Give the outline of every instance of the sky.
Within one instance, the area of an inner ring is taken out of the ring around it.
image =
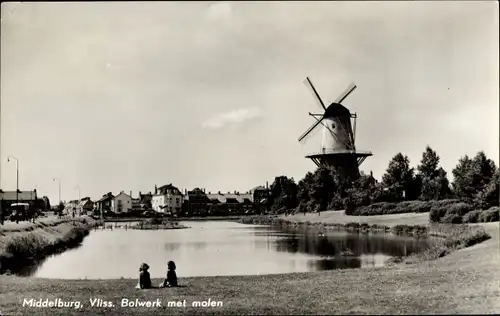
[[[62,201],[87,196],[96,199],[106,193],[154,191],[154,186],[171,183],[182,190],[200,187],[210,191],[245,191],[283,174],[298,180],[317,167],[305,155],[321,148],[321,134],[315,135],[303,145],[296,140],[314,121],[307,112],[318,112],[316,101],[303,82],[308,75],[325,102],[333,101],[354,81],[358,88],[342,103],[351,111],[357,113],[356,148],[374,153],[359,168],[380,179],[392,157],[399,151],[408,156],[413,167],[417,165],[426,146],[431,146],[441,158],[441,166],[450,174],[460,157],[483,151],[499,165],[499,13],[496,1],[341,2],[171,2],[1,3],[1,64],[0,189],[16,189],[16,163],[7,156],[18,157],[20,190],[36,190],[56,202],[59,198],[56,178],[60,179]]]

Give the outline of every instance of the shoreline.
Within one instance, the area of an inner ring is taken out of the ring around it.
[[[417,225],[407,220],[414,218],[412,213],[372,216],[356,216],[346,215],[340,211],[325,211],[322,215],[314,216],[297,214],[289,216],[279,216],[259,215],[243,219],[238,222],[243,224],[272,225],[270,226],[316,229],[320,231],[339,230],[358,233],[382,232],[402,236],[417,238],[438,237],[429,248],[421,252],[405,257],[389,259],[388,265],[416,263],[430,261],[443,257],[451,253],[486,241],[493,237],[481,225],[431,223],[427,220],[425,225],[424,219],[429,217],[428,213],[418,213]],[[390,216],[393,221],[387,225],[379,224],[380,218]],[[330,219],[325,221],[325,217]]]
[[[228,221],[232,221],[239,220],[242,218],[253,216],[253,215],[238,215],[234,216],[218,216],[196,217],[170,217],[164,218],[173,221],[213,221],[217,220],[224,221],[224,220]],[[131,217],[129,218],[105,218],[104,221],[106,223],[132,222],[143,221],[149,220],[152,218],[144,217]]]
[[[93,228],[97,226],[98,222],[89,217],[80,217],[76,218],[61,218],[43,219],[34,223],[23,222],[19,224],[12,224],[2,228],[0,232],[0,275],[12,271],[20,271],[26,266],[31,265],[46,258],[51,255],[61,253],[68,249],[74,248],[80,244]]]
[[[397,264],[380,268],[362,268],[313,272],[243,276],[183,277],[179,272],[179,283],[185,287],[177,288],[142,290],[134,289],[137,279],[81,280],[39,279],[0,275],[0,310],[7,314],[37,313],[43,315],[62,315],[87,313],[113,315],[172,315],[237,314],[345,314],[349,313],[362,314],[442,314],[500,313],[500,292],[498,262],[500,255],[498,222],[472,225],[485,229],[491,238],[475,245],[457,250],[434,260]],[[81,310],[62,308],[35,308],[21,307],[25,293],[29,293],[28,298],[38,299],[57,298],[67,301],[80,301],[84,304]],[[164,304],[158,308],[135,307],[131,308],[120,307],[120,302],[123,298],[155,301],[158,297]],[[210,299],[224,302],[223,306],[214,308],[198,308],[190,306],[190,302]],[[99,298],[115,303],[114,308],[90,308],[89,299]],[[398,219],[392,217],[388,226],[418,224],[418,220],[407,221],[412,216],[404,216]],[[167,301],[188,301],[188,306],[184,308],[166,307]],[[314,216],[317,221],[329,218],[331,214],[322,214],[321,219]],[[153,284],[158,284],[161,279],[153,278]],[[297,217],[288,217],[294,220],[304,220]],[[352,221],[348,218],[339,221]],[[377,223],[375,218],[370,224]]]

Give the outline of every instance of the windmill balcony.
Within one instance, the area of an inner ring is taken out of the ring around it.
[[[332,154],[350,154],[365,155],[370,156],[372,153],[369,151],[362,151],[346,149],[323,149],[323,150],[316,152],[311,153],[306,156],[307,157],[312,156],[316,156]]]

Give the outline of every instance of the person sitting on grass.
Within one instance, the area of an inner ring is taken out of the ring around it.
[[[169,261],[167,266],[168,266],[167,278],[164,281],[161,287],[176,287],[178,286],[177,277],[175,270],[176,270],[176,266],[174,262],[173,261]]]
[[[148,289],[152,287],[151,285],[151,281],[149,272],[147,271],[149,268],[149,266],[145,263],[144,263],[140,266],[139,271],[140,271],[139,280],[139,284],[135,287],[137,288],[144,289]]]

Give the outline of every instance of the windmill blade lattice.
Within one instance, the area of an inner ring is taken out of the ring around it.
[[[304,84],[309,88],[315,97],[318,104],[319,105],[320,105],[321,110],[326,111],[326,107],[323,102],[318,93],[313,85],[311,81],[307,76],[305,80],[304,79]]]
[[[348,95],[354,91],[357,87],[354,83],[351,83],[347,89],[335,100],[335,103],[339,103],[339,104],[346,99]]]
[[[310,133],[316,128],[320,125],[323,119],[323,117],[320,119],[319,119],[306,130],[298,139],[299,142],[303,142]]]

